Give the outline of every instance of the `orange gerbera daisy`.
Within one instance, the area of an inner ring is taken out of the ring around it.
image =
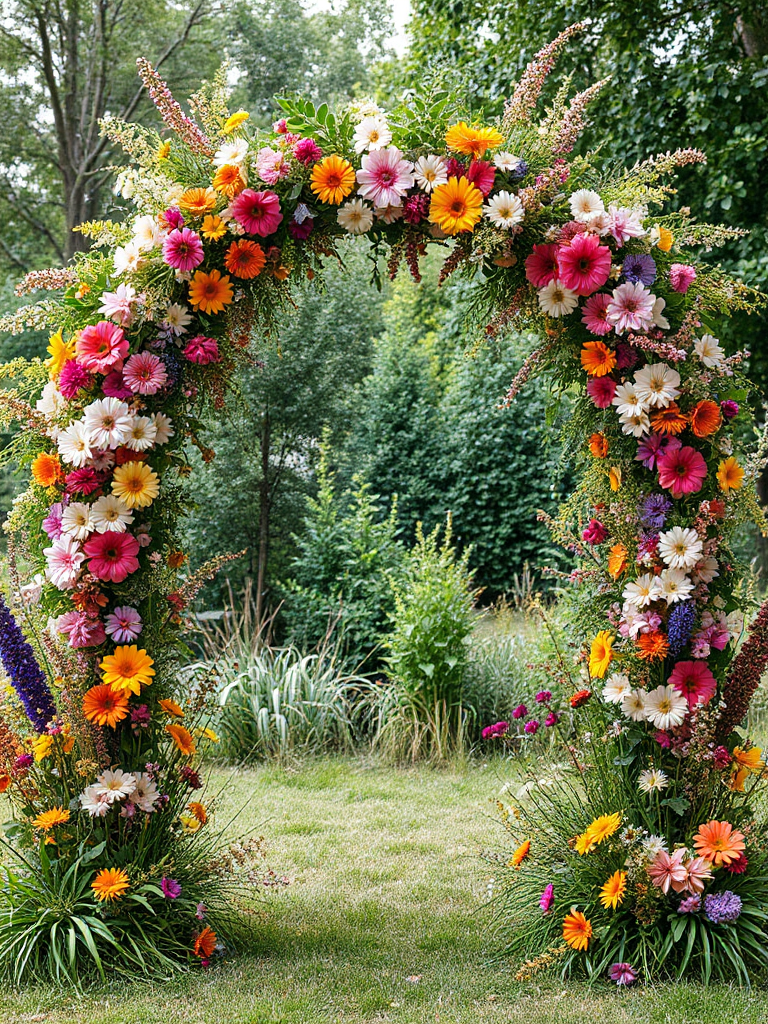
[[[650,419],[654,430],[658,433],[669,435],[675,435],[681,433],[686,427],[688,423],[688,419],[680,409],[676,402],[671,401],[667,407],[658,410],[651,415]]]
[[[729,823],[712,820],[700,826],[693,840],[693,844],[697,854],[716,866],[729,865],[732,861],[737,860],[745,850],[745,836]]]
[[[259,275],[266,262],[266,258],[263,249],[256,241],[242,239],[232,242],[226,254],[225,261],[226,268],[236,277],[244,279],[250,279]]]
[[[669,650],[669,643],[666,635],[658,631],[654,631],[640,635],[636,640],[638,648],[637,655],[640,659],[652,661],[657,659],[662,660],[665,658]]]
[[[628,553],[626,547],[621,543],[617,543],[611,547],[608,559],[608,572],[615,580],[626,570],[628,563]]]
[[[210,187],[206,188],[196,187],[188,189],[184,192],[179,200],[179,207],[193,217],[202,217],[211,212],[214,208],[217,201],[217,197],[213,188]]]
[[[166,730],[172,738],[178,750],[186,756],[190,756],[194,755],[196,748],[192,735],[185,727],[177,724],[171,724],[166,726]]]
[[[573,911],[565,917],[563,924],[563,940],[573,949],[579,951],[586,951],[593,932],[591,922],[579,911]]]
[[[209,926],[206,926],[194,940],[193,951],[195,956],[205,959],[209,959],[215,950],[217,942],[217,936]]]
[[[627,883],[627,876],[626,872],[618,870],[610,876],[601,889],[600,901],[605,909],[611,909],[615,910],[622,903],[626,893]]]
[[[116,900],[128,889],[130,884],[128,874],[121,868],[105,868],[98,873],[91,886],[97,899],[101,902]]]
[[[744,471],[733,456],[730,457],[720,462],[718,467],[717,478],[720,487],[723,492],[727,494],[732,490],[736,490],[740,489],[743,483],[744,475]]]
[[[447,183],[437,186],[433,191],[430,205],[429,220],[440,227],[447,235],[455,235],[462,232],[472,231],[482,216],[483,195],[475,184],[462,175],[461,177],[450,176]]]
[[[705,438],[715,433],[719,428],[722,422],[721,412],[718,404],[710,400],[702,400],[695,406],[690,415],[691,428],[696,437]]]
[[[604,459],[607,456],[609,448],[609,443],[605,434],[601,432],[592,434],[589,440],[589,446],[591,454],[596,458]]]
[[[32,823],[34,827],[42,831],[47,832],[59,824],[64,824],[70,820],[70,811],[60,806],[58,806],[41,813],[34,819]]]
[[[607,630],[601,630],[594,639],[591,646],[589,661],[589,673],[592,678],[603,678],[614,657],[612,648],[616,637]]]
[[[33,461],[31,466],[31,470],[34,481],[39,485],[46,488],[55,485],[61,476],[61,465],[57,454],[45,452],[41,452]]]
[[[207,273],[200,270],[196,271],[189,285],[189,299],[192,305],[207,314],[215,314],[223,311],[226,306],[232,302],[233,296],[233,290],[228,275],[221,275],[220,271],[213,269]]]
[[[213,188],[227,197],[231,199],[238,195],[246,187],[246,182],[244,178],[240,167],[233,165],[224,165],[217,170],[212,182]]]
[[[509,864],[517,869],[519,869],[522,863],[528,856],[530,852],[531,843],[530,840],[525,840],[514,852]]]
[[[165,713],[175,717],[184,717],[184,712],[179,704],[170,699],[163,699],[158,702],[160,707]]]
[[[504,140],[503,135],[493,128],[487,127],[473,127],[462,121],[447,130],[445,137],[446,145],[454,151],[477,158],[483,155],[487,149],[497,148]]]
[[[148,656],[146,649],[140,649],[135,645],[121,645],[116,647],[112,655],[105,656],[99,666],[103,673],[104,683],[109,685],[116,691],[129,690],[136,695],[140,694],[141,686],[150,684],[155,674],[153,659]]]
[[[597,377],[607,376],[616,366],[616,355],[603,341],[589,341],[583,345],[581,353],[581,363],[584,369],[590,376]]]
[[[200,802],[195,801],[188,803],[188,809],[190,812],[196,819],[202,825],[206,824],[208,819],[207,811],[204,804]]]
[[[355,172],[351,162],[338,155],[334,154],[326,157],[314,165],[311,176],[311,191],[317,195],[321,202],[337,205],[352,192],[355,185]]]
[[[108,726],[114,729],[118,723],[128,716],[128,698],[124,692],[114,690],[109,683],[93,685],[83,696],[83,712],[87,720],[101,726]]]

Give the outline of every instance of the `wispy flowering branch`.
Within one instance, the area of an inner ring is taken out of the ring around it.
[[[137,63],[139,74],[153,102],[157,108],[165,124],[175,132],[186,144],[192,152],[210,157],[215,150],[208,138],[196,122],[187,116],[174,98],[167,85],[148,60],[139,56]]]
[[[560,53],[570,38],[586,27],[584,23],[575,23],[564,30],[551,42],[537,53],[529,64],[515,88],[513,95],[506,105],[502,124],[504,129],[508,130],[517,124],[525,121],[535,107],[547,77],[552,70]]]

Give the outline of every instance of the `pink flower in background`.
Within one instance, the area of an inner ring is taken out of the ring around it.
[[[642,226],[642,222],[639,212],[629,208],[616,206],[611,204],[607,213],[607,229],[616,241],[618,247],[622,247],[625,241],[636,237],[640,237],[646,233]]]
[[[112,397],[122,400],[133,397],[133,392],[127,386],[123,378],[122,364],[119,369],[115,368],[107,374],[102,383],[102,390],[105,396]]]
[[[477,160],[473,160],[470,165],[465,174],[466,178],[477,186],[483,195],[487,197],[493,188],[494,184],[496,171],[493,165],[485,161]]]
[[[95,325],[89,325],[82,330],[76,344],[76,360],[87,369],[105,374],[118,362],[124,359],[128,352],[129,344],[121,327],[109,321],[102,321]]]
[[[582,310],[582,321],[589,331],[596,336],[604,336],[614,329],[607,319],[607,308],[611,301],[611,295],[598,292],[587,299]]]
[[[58,387],[62,395],[69,400],[74,399],[81,389],[90,387],[93,383],[94,379],[91,373],[76,360],[72,359],[64,363],[59,376]]]
[[[293,154],[296,160],[305,166],[309,166],[319,160],[323,156],[322,151],[318,144],[313,139],[307,138],[302,138],[297,141],[293,148]]]
[[[102,297],[102,304],[99,309],[100,313],[124,327],[128,327],[134,321],[136,313],[135,307],[138,299],[135,289],[130,285],[121,283],[114,292],[103,292]]]
[[[533,720],[526,723],[524,727],[524,733],[531,735],[535,735],[539,728],[540,724],[538,720]]]
[[[357,173],[358,188],[359,195],[372,201],[375,207],[398,206],[401,198],[414,185],[413,166],[410,162],[403,159],[402,154],[395,146],[373,151],[364,155],[361,160],[361,168]]]
[[[96,534],[90,537],[83,549],[85,554],[89,559],[88,568],[91,573],[102,580],[120,583],[140,567],[136,556],[139,550],[139,543],[131,534],[108,531],[102,534]]]
[[[669,490],[674,498],[679,499],[684,495],[699,492],[707,473],[706,463],[700,452],[689,446],[682,446],[677,439],[673,439],[667,446],[664,452],[657,457],[657,463],[660,485]]]
[[[668,683],[672,685],[685,696],[691,709],[696,705],[707,704],[715,693],[717,688],[715,677],[705,662],[701,661],[682,661],[677,663],[668,678]]]
[[[591,378],[586,385],[587,393],[595,406],[600,409],[606,409],[610,407],[616,392],[617,384],[613,379],[607,376]]]
[[[675,263],[670,267],[669,276],[671,286],[677,293],[685,294],[697,276],[695,270],[692,266],[683,264]]]
[[[288,175],[290,169],[284,153],[264,146],[257,154],[256,167],[259,177],[268,184],[273,185]]]
[[[611,251],[605,246],[601,246],[598,237],[592,234],[576,234],[568,245],[559,246],[558,254],[559,280],[568,288],[582,296],[589,295],[604,285],[608,278],[611,267]]]
[[[428,214],[430,202],[429,196],[423,193],[419,193],[411,196],[405,201],[403,208],[403,219],[408,223],[417,224],[426,219]]]
[[[534,244],[532,253],[525,259],[526,276],[529,282],[537,288],[544,287],[557,277],[558,265],[557,259],[559,247],[554,244]]]
[[[207,365],[215,362],[219,362],[221,358],[216,340],[200,335],[190,340],[183,351],[185,358],[194,363],[201,365]]]
[[[603,544],[608,537],[608,531],[602,523],[595,519],[591,519],[588,524],[584,529],[582,533],[582,539],[587,543],[593,546]]]
[[[659,455],[665,451],[671,440],[669,436],[652,433],[641,440],[638,444],[638,450],[634,460],[641,462],[647,468],[652,470],[655,469]]]
[[[653,325],[653,310],[655,302],[655,296],[640,283],[628,283],[618,286],[613,292],[606,314],[607,320],[619,334],[628,331],[636,332],[648,330]]]
[[[552,883],[549,883],[545,888],[541,895],[539,903],[543,914],[547,915],[551,912],[554,902],[554,887]]]
[[[60,503],[55,503],[50,509],[47,516],[42,523],[42,528],[51,540],[56,540],[62,535],[62,519],[64,506]]]
[[[143,628],[142,618],[136,609],[128,606],[120,606],[107,616],[105,625],[107,634],[118,644],[130,643],[137,639]]]
[[[202,242],[198,234],[190,229],[185,227],[170,232],[163,242],[163,257],[166,263],[175,269],[184,273],[188,272],[196,268],[204,260],[204,252]]]
[[[152,353],[146,351],[132,354],[125,363],[122,373],[124,383],[134,393],[146,395],[153,395],[168,382],[168,376],[165,366],[161,359]]]
[[[288,230],[292,237],[298,240],[306,240],[310,235],[314,227],[314,218],[307,216],[300,222],[292,218],[288,225]]]
[[[517,720],[524,717],[528,714],[528,710],[525,704],[519,704],[512,712],[512,717]]]
[[[164,895],[167,899],[177,899],[181,894],[182,888],[179,882],[173,879],[164,876],[161,880],[161,888]]]
[[[69,637],[69,645],[73,648],[79,649],[99,645],[106,641],[106,633],[100,620],[90,618],[85,614],[74,610],[65,613],[56,619],[56,628],[59,633]]]
[[[675,892],[682,892],[686,887],[688,873],[683,861],[687,853],[686,848],[678,848],[671,856],[664,850],[659,851],[654,860],[646,870],[654,885],[662,889],[666,895],[671,887]]]
[[[71,589],[74,585],[85,557],[77,541],[69,536],[61,536],[54,540],[52,546],[43,550],[47,563],[46,574],[49,580],[59,589]]]
[[[169,230],[180,229],[184,227],[185,221],[180,209],[176,207],[170,207],[161,216],[164,226]]]
[[[712,864],[702,857],[697,857],[688,861],[685,865],[687,873],[685,888],[693,894],[700,894],[704,890],[705,882],[713,877],[712,872]]]
[[[251,189],[245,188],[233,201],[230,208],[233,216],[237,223],[243,227],[247,233],[265,237],[274,232],[282,221],[283,216],[280,210],[280,202],[278,197],[274,192],[268,191],[257,192]]]

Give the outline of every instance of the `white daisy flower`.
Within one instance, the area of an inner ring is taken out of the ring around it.
[[[337,210],[337,222],[347,231],[352,234],[365,234],[372,227],[374,218],[372,208],[361,199],[354,199],[346,202]]]
[[[134,240],[124,245],[115,249],[113,256],[114,273],[118,276],[126,272],[131,273],[135,272],[142,266],[142,250]]]
[[[571,313],[578,307],[578,295],[573,291],[567,288],[558,279],[553,279],[548,285],[538,290],[538,300],[540,307],[544,312],[553,317],[560,317]]]
[[[650,406],[665,408],[680,395],[680,374],[663,362],[644,366],[635,373],[635,390],[640,400]]]
[[[151,418],[146,416],[133,416],[124,441],[125,446],[135,451],[145,451],[153,446],[156,439],[157,429]]]
[[[634,721],[641,721],[645,720],[646,697],[647,695],[643,689],[638,688],[632,690],[622,698],[621,706],[621,710],[624,715]]]
[[[619,416],[625,415],[630,417],[634,417],[646,412],[648,407],[644,402],[639,399],[636,388],[632,382],[627,382],[617,386],[612,403],[615,407]]]
[[[507,230],[523,222],[525,215],[524,207],[518,196],[507,191],[501,191],[487,201],[484,207],[484,214],[492,223],[501,228]]]
[[[111,802],[121,801],[134,792],[137,785],[134,775],[120,769],[108,770],[104,771],[101,775],[97,776],[96,783],[92,788],[96,794],[105,794],[107,799]]]
[[[507,151],[495,153],[493,158],[495,166],[501,171],[505,173],[516,172],[523,162],[521,158]]]
[[[114,397],[108,397],[94,401],[84,409],[84,423],[89,435],[89,440],[93,447],[99,449],[114,449],[123,444],[129,432],[131,425],[131,416],[128,404]]]
[[[221,167],[227,165],[239,166],[243,164],[248,154],[248,141],[245,139],[236,139],[223,144],[216,152],[212,161],[216,167]]]
[[[57,442],[59,453],[64,461],[78,468],[84,466],[92,453],[90,438],[90,433],[83,421],[76,421],[58,435]]]
[[[138,808],[146,813],[152,813],[155,809],[155,805],[160,796],[156,783],[148,773],[137,772],[133,774],[136,784],[135,790],[131,795],[131,800]]]
[[[36,404],[36,410],[48,419],[54,419],[67,407],[68,403],[53,381],[49,381],[44,387],[40,398]]]
[[[152,414],[151,418],[155,426],[156,430],[155,445],[165,445],[175,434],[175,430],[171,419],[164,413],[158,412]]]
[[[648,793],[664,790],[669,784],[669,780],[667,774],[663,771],[659,769],[647,769],[640,772],[638,779],[638,787],[641,792]]]
[[[602,691],[602,695],[607,702],[615,704],[621,704],[625,696],[631,693],[632,686],[628,676],[622,673],[615,672],[607,679]]]
[[[589,223],[594,217],[605,213],[605,207],[603,201],[597,193],[591,190],[585,189],[581,189],[571,195],[570,200],[570,208],[574,220],[584,223]]]
[[[356,126],[353,138],[355,150],[358,154],[368,151],[381,149],[389,145],[392,140],[392,135],[385,118],[380,116],[366,116]]]
[[[701,558],[703,553],[702,541],[697,532],[690,528],[674,527],[669,530],[659,534],[658,551],[665,564],[674,569],[688,570],[693,568]]]
[[[109,531],[121,533],[126,531],[127,527],[133,523],[134,514],[120,497],[113,494],[100,496],[90,507],[90,516],[93,527],[99,533],[104,533]]]
[[[694,589],[693,585],[685,573],[677,569],[667,568],[657,577],[659,584],[659,598],[663,598],[668,605],[685,600],[690,597]]]
[[[104,790],[97,786],[93,785],[86,788],[83,793],[79,795],[79,800],[82,810],[86,812],[92,817],[104,817],[109,811],[112,805],[112,801]]]
[[[636,608],[645,608],[660,597],[660,590],[659,577],[647,573],[626,584],[623,593],[623,598],[628,604]]]
[[[639,438],[651,432],[650,420],[647,412],[644,411],[637,414],[621,414],[619,418],[622,426],[623,433]]]
[[[159,225],[154,217],[150,215],[146,215],[138,218],[135,222],[133,228],[134,232],[133,243],[143,252],[149,251],[161,245],[165,237],[165,232]]]
[[[162,320],[162,325],[171,331],[176,336],[186,333],[187,327],[192,321],[192,317],[187,307],[177,303],[173,303],[168,305]]]
[[[672,685],[667,684],[659,686],[645,695],[645,718],[658,729],[666,731],[682,724],[688,712],[688,702],[685,696]]]
[[[694,350],[701,361],[709,368],[719,368],[722,364],[726,354],[718,342],[720,341],[710,334],[705,334],[701,338],[696,340],[694,344]]]
[[[442,157],[434,155],[420,157],[416,162],[414,170],[414,177],[416,182],[421,189],[429,193],[439,185],[446,184],[448,179],[447,166]]]
[[[62,532],[80,541],[85,540],[95,528],[90,517],[90,505],[82,502],[72,502],[63,509],[61,524]]]

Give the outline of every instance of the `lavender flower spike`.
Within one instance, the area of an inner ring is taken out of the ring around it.
[[[37,661],[33,650],[27,641],[12,614],[0,595],[0,659],[6,672],[24,707],[26,713],[36,731],[40,734],[45,730],[47,723],[56,716],[56,708],[45,677]]]

